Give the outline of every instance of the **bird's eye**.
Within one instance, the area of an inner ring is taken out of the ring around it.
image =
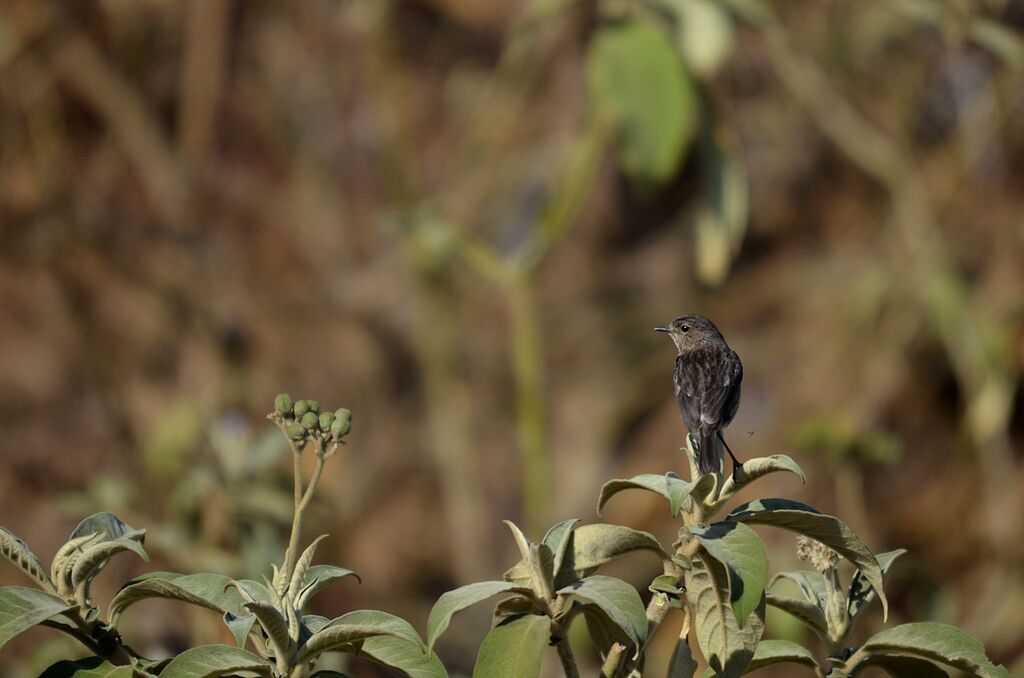
[[[689,331],[690,327],[687,325],[682,325],[681,327],[681,331],[684,332],[684,333]]]

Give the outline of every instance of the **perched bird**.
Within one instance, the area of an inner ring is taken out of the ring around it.
[[[740,358],[728,345],[717,327],[708,319],[699,315],[686,315],[673,320],[669,325],[653,328],[657,331],[668,333],[678,350],[673,379],[676,398],[684,422],[697,443],[698,468],[702,474],[720,472],[721,450],[715,443],[716,436],[732,457],[734,474],[740,465],[722,437],[721,430],[731,422],[738,410],[743,372]]]

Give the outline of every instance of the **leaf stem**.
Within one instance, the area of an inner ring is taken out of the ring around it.
[[[579,678],[579,671],[569,642],[568,634],[563,632],[560,639],[556,644],[556,649],[566,678]]]

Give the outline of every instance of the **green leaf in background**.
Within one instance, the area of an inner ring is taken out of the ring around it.
[[[859,569],[851,580],[848,596],[848,612],[851,620],[856,618],[860,613],[876,597],[874,592]],[[881,569],[883,581],[887,575],[895,560],[906,553],[906,549],[899,549],[887,552],[878,555],[877,560]]]
[[[684,63],[693,74],[702,78],[710,78],[716,74],[732,52],[734,44],[734,31],[732,19],[722,4],[713,0],[659,0],[658,4],[673,14],[675,19],[675,41]]]
[[[415,644],[393,636],[376,636],[365,639],[361,647],[360,656],[368,658],[380,664],[400,670],[412,678],[448,678],[448,674],[441,662],[433,652],[425,652],[419,642]]]
[[[427,625],[427,639],[428,647],[432,648],[438,637],[447,629],[454,614],[459,611],[503,592],[510,592],[521,588],[517,583],[502,581],[484,581],[470,584],[445,593],[435,603],[429,615]]]
[[[891,654],[920,658],[949,666],[982,678],[1007,678],[1010,674],[1001,666],[996,666],[989,660],[981,643],[965,632],[952,626],[931,622],[903,624],[883,631],[869,638],[857,653],[865,655],[882,655]]]
[[[627,479],[617,479],[609,481],[602,486],[599,497],[597,508],[598,515],[600,515],[603,507],[612,496],[624,490],[633,489],[641,489],[653,492],[662,496],[669,500],[672,515],[676,516],[684,505],[684,502],[694,490],[701,483],[701,479],[695,482],[688,482],[681,479],[674,473],[670,472],[663,475],[653,474],[643,474]]]
[[[473,672],[473,678],[535,678],[539,675],[544,650],[548,644],[550,636],[550,618],[543,616],[530,614],[510,620],[492,629],[485,638],[479,650]],[[561,641],[568,642],[568,638]]]
[[[685,571],[686,593],[688,601],[694,611],[694,627],[697,640],[708,664],[720,678],[734,678],[742,674],[752,659],[763,625],[758,630],[748,619],[748,629],[741,629],[736,621],[730,598],[728,575],[725,567],[716,560],[699,552],[691,559],[692,567]],[[752,644],[750,636],[754,636]]]
[[[760,603],[768,576],[768,560],[762,540],[752,529],[741,523],[727,521],[714,524],[705,529],[691,528],[692,534],[697,538],[708,553],[725,566],[729,575],[732,606],[738,623],[742,629],[748,617]]]
[[[133,678],[134,674],[132,667],[128,666],[116,666],[100,657],[95,656],[73,661],[61,661],[48,667],[38,678]]]
[[[594,575],[583,579],[559,590],[557,594],[574,596],[584,604],[593,604],[602,610],[630,639],[636,647],[641,647],[646,640],[648,623],[644,606],[635,588],[629,584],[617,578],[598,575]]]
[[[159,573],[163,576],[142,578],[129,582],[111,601],[109,607],[109,617],[112,625],[116,625],[120,616],[127,607],[147,598],[167,598],[181,601],[204,607],[221,613],[228,612],[240,617],[244,614],[242,610],[243,599],[237,590],[232,586],[233,580],[223,575],[208,573],[189,575],[176,575],[172,573]]]
[[[175,657],[160,674],[162,678],[211,678],[246,671],[254,672],[266,677],[270,677],[272,667],[258,656],[241,648],[224,645],[207,645],[190,649]]]
[[[847,525],[835,517],[823,514],[808,505],[784,499],[765,499],[748,503],[736,508],[727,516],[728,520],[747,523],[771,525],[806,535],[828,546],[859,567],[862,575],[876,592],[883,605],[883,618],[887,618],[888,602],[884,592],[881,569],[877,560],[870,550]]]
[[[0,649],[4,646],[10,639],[37,624],[56,615],[66,612],[74,608],[61,599],[38,589],[12,586],[13,587],[0,587]]]
[[[734,258],[738,252],[746,231],[749,214],[748,180],[743,160],[738,153],[727,147],[725,132],[706,124],[700,144],[702,162],[703,190],[697,213],[695,226],[696,244],[696,269],[698,278],[705,284],[715,286],[724,282]]]
[[[619,556],[638,550],[649,550],[664,560],[668,557],[655,537],[649,533],[622,526],[607,524],[589,524],[580,527],[573,531],[570,544],[563,562],[556,584],[559,589],[577,579],[588,576],[599,566]]]
[[[645,183],[663,184],[675,174],[694,136],[698,121],[697,96],[692,82],[666,33],[654,22],[639,14],[625,20],[601,25],[592,39],[587,57],[587,84],[591,104],[601,114],[609,116],[619,126],[619,157],[622,168],[630,177]]]
[[[56,592],[44,567],[37,557],[28,547],[26,543],[5,528],[0,527],[0,554],[49,592]]]

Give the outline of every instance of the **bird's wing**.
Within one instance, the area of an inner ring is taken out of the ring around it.
[[[676,380],[677,398],[686,424],[692,431],[716,428],[729,422],[738,406],[739,389],[742,378],[742,366],[737,355],[730,348],[723,352],[715,349],[694,351],[685,357],[681,356],[677,358]]]

